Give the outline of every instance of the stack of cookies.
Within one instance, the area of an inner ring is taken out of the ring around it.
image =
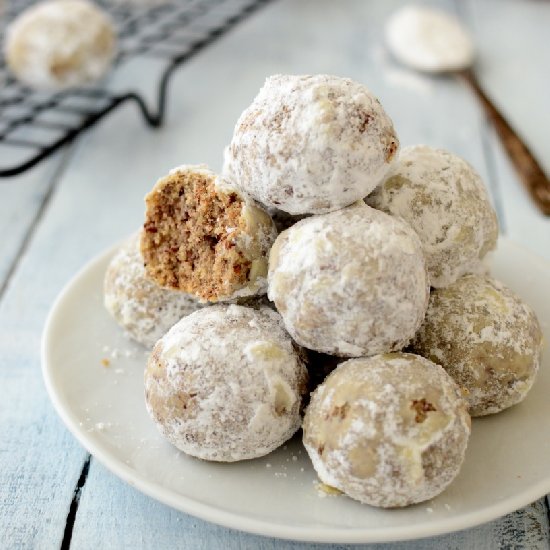
[[[399,507],[433,498],[452,482],[463,463],[471,427],[470,416],[494,414],[523,400],[532,385],[539,365],[542,336],[535,314],[512,291],[488,276],[486,258],[496,245],[498,230],[496,217],[480,177],[465,161],[446,151],[419,146],[400,149],[393,123],[367,87],[347,79],[324,75],[304,76],[271,76],[237,122],[221,176],[202,166],[181,165],[159,180],[147,196],[144,229],[111,262],[105,280],[105,306],[131,337],[152,348],[145,375],[146,406],[163,435],[185,453],[205,460],[230,461],[253,459],[273,451],[302,427],[304,445],[321,480],[357,500],[374,506]]]

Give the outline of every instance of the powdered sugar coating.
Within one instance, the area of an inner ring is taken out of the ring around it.
[[[236,185],[222,176],[218,176],[216,180],[216,186],[221,190],[227,193],[236,192],[243,201],[242,217],[245,230],[235,241],[238,248],[242,250],[245,256],[252,261],[252,267],[249,276],[249,283],[245,286],[234,291],[225,301],[261,295],[267,293],[267,272],[269,251],[277,236],[278,232],[276,225],[270,214],[247,196],[242,194]]]
[[[468,275],[446,288],[433,291],[424,323],[413,341],[411,348],[415,352],[441,364],[464,391],[469,404],[469,410],[472,417],[496,413],[523,400],[532,386],[539,368],[542,345],[542,333],[536,316],[530,307],[503,284],[486,276]]]
[[[276,305],[291,336],[301,345],[320,352],[346,357],[358,357],[399,350],[408,343],[422,322],[428,302],[429,288],[420,241],[412,229],[405,223],[360,202],[345,209],[327,214],[304,219],[279,235],[270,253],[268,280],[268,296]]]
[[[396,353],[348,360],[336,368],[313,394],[303,422],[304,444],[321,481],[364,503],[382,507],[399,507],[427,500],[442,492],[458,474],[463,461],[470,432],[470,420],[457,386],[441,367],[421,357],[410,354]]]
[[[108,69],[114,56],[116,39],[113,24],[107,15],[94,4],[85,0],[45,0],[25,10],[8,28],[5,46],[5,53],[9,66],[19,79],[28,85],[40,89],[58,89],[81,85],[87,82],[98,80]]]
[[[278,208],[274,207],[265,206],[266,211],[271,217],[279,233],[287,229],[308,215],[293,215]],[[223,153],[223,159],[222,176],[227,180],[231,182],[235,182],[236,177],[232,167],[229,146],[225,146]]]
[[[382,181],[393,161],[399,144],[391,121],[378,101],[365,86],[351,80],[327,75],[276,75],[268,78],[252,104],[243,112],[236,125],[226,158],[226,170],[233,174],[235,184],[252,197],[268,207],[274,207],[292,214],[321,213],[336,210],[364,197]]]
[[[137,233],[124,244],[110,262],[105,276],[104,287],[104,305],[109,312],[130,337],[147,347],[151,348],[160,337],[173,325],[183,317],[202,307],[201,303],[193,296],[181,292],[163,288],[146,278],[143,261],[139,248],[139,234]]]
[[[307,371],[291,340],[285,332],[278,314],[267,308],[257,310],[235,305],[224,306],[219,305],[202,309],[181,320],[157,343],[149,360],[145,375],[146,404],[149,412],[162,434],[173,444],[186,453],[199,458],[217,461],[236,461],[263,456],[279,446],[296,432],[301,422],[300,409],[307,382]]]
[[[424,6],[407,5],[395,12],[388,21],[386,28],[386,36],[390,49],[399,61],[411,67],[422,71],[435,72],[453,71],[463,69],[471,65],[474,57],[474,49],[472,39],[457,19],[448,13]]]
[[[226,193],[236,192],[243,201],[242,215],[245,230],[235,241],[238,248],[242,250],[245,256],[252,261],[252,268],[250,272],[248,285],[235,290],[231,295],[223,299],[224,301],[257,296],[267,293],[267,268],[269,251],[275,240],[278,233],[277,227],[270,214],[247,196],[242,194],[234,182],[221,176],[217,176],[216,187]]]
[[[369,205],[395,216],[403,218],[418,234],[422,243],[431,284],[435,288],[445,287],[466,273],[480,272],[480,263],[490,250],[495,248],[498,235],[498,226],[496,214],[490,203],[486,190],[480,177],[469,164],[457,156],[443,150],[420,145],[403,149],[391,174],[366,200]]]

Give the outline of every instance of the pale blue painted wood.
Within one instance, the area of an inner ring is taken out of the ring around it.
[[[382,45],[381,22],[400,2],[286,1],[268,7],[177,72],[171,86],[169,119],[165,127],[156,132],[146,130],[134,107],[126,107],[109,118],[82,141],[71,160],[0,305],[0,425],[2,445],[0,455],[0,548],[56,548],[62,540],[64,522],[85,453],[63,428],[48,403],[39,373],[39,338],[46,312],[62,285],[94,254],[135,229],[141,223],[143,196],[157,178],[176,164],[206,162],[219,169],[222,149],[230,137],[235,120],[268,75],[277,72],[332,72],[366,82],[383,102],[398,128],[403,144],[424,143],[444,147],[464,156],[487,178],[489,170],[480,132],[484,123],[473,98],[451,80],[418,76],[394,64]],[[93,462],[80,504],[73,534],[73,548],[316,548],[309,546],[254,537],[211,525],[166,508],[130,488]],[[389,546],[393,548],[504,548],[503,543],[533,548],[548,548],[548,517],[542,500],[528,508],[480,528],[434,540]],[[137,64],[122,70],[111,85],[124,86],[146,80],[150,93],[158,65]],[[19,205],[23,209],[33,204],[31,198],[22,198]],[[518,214],[509,208],[511,220]],[[516,0],[517,10],[524,3]],[[451,2],[441,3],[452,9]]]
[[[0,242],[0,288],[18,254],[27,233],[32,225],[45,197],[54,183],[56,173],[63,161],[61,155],[56,155],[56,157],[46,162],[33,171],[8,179],[0,179],[0,233],[1,237]],[[10,162],[6,153],[0,150],[0,163]]]
[[[550,59],[550,50],[548,46],[548,30],[550,26],[550,7],[547,2],[535,0],[470,0],[470,10],[475,22],[476,38],[479,53],[477,65],[479,78],[485,89],[504,112],[510,121],[537,155],[542,165],[550,172],[550,111],[547,104],[547,99],[550,94],[550,80],[548,70]]]
[[[550,49],[548,45],[548,30],[550,26],[550,4],[533,0],[522,1],[512,0],[470,0],[467,11],[472,18],[478,52],[476,71],[483,87],[521,135],[550,177],[550,110],[547,105],[550,94]],[[542,216],[532,204],[527,194],[523,189],[494,131],[488,130],[488,162],[493,165],[494,174],[499,186],[508,236],[547,259],[550,259],[550,218]]]
[[[550,218],[542,216],[532,203],[518,180],[513,167],[502,146],[493,128],[487,128],[488,152],[494,167],[494,173],[500,187],[507,236],[529,249],[550,262]]]
[[[52,271],[45,256],[35,258],[34,269],[25,276],[15,275],[0,305],[0,548],[47,548],[57,546],[62,537],[74,486],[78,478],[85,453],[77,447],[54,414],[42,385],[39,354],[42,325],[55,292],[52,288],[49,295],[42,285],[50,277],[45,273]],[[63,168],[67,153],[57,155],[32,171],[0,182],[0,290],[5,286],[8,277],[19,260],[25,242],[31,239],[33,229],[44,202],[55,187],[58,173]],[[11,161],[4,151],[0,151],[0,162]],[[65,278],[68,273],[61,273],[60,277]]]
[[[62,261],[51,264],[48,247],[41,245],[40,240],[33,240],[0,303],[0,548],[56,548],[62,537],[74,487],[79,476],[85,454],[64,429],[52,409],[43,387],[40,370],[40,339],[43,324],[50,306],[60,286],[70,274]],[[51,182],[35,178],[51,173],[51,166],[47,166],[22,182],[21,192],[16,192],[15,185],[0,192],[12,200],[11,207],[21,212],[21,220],[12,230],[2,226],[3,239],[13,239],[12,247],[2,249],[2,265],[9,269],[22,238],[40,205],[40,195]]]
[[[492,550],[511,548],[527,548],[531,550],[547,550],[549,538],[547,512],[543,502],[521,510],[516,513],[473,529],[430,539],[388,544],[366,545],[328,545],[294,542],[251,535],[223,528],[175,511],[149,498],[142,496],[134,489],[124,484],[93,460],[87,485],[84,489],[72,540],[76,550],[94,550],[98,548],[136,549],[177,548],[184,550],[272,550],[276,549],[293,550],[321,550],[329,548],[356,550],[376,549],[381,550],[441,550],[445,549]]]

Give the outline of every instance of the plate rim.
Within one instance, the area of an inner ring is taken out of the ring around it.
[[[113,456],[84,431],[79,425],[77,417],[58,394],[53,379],[53,363],[50,359],[51,336],[60,308],[66,297],[87,273],[91,269],[112,257],[124,239],[95,255],[77,271],[63,287],[52,304],[43,327],[41,342],[41,365],[42,377],[50,400],[56,412],[66,427],[84,449],[96,459],[108,470],[126,483],[148,496],[172,508],[206,521],[231,529],[268,537],[305,542],[330,543],[365,543],[394,542],[432,537],[472,528],[491,521],[526,506],[550,493],[550,476],[527,490],[480,510],[441,520],[431,525],[429,520],[413,526],[371,528],[331,528],[319,526],[301,527],[286,525],[248,517],[203,503],[157,484]],[[502,245],[514,248],[527,255],[543,269],[550,271],[550,262],[511,239],[500,236],[497,247]]]

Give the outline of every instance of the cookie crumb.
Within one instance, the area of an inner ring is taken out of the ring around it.
[[[327,496],[337,496],[343,494],[340,490],[336,488],[321,482],[314,482],[316,488],[319,496],[323,498]]]

